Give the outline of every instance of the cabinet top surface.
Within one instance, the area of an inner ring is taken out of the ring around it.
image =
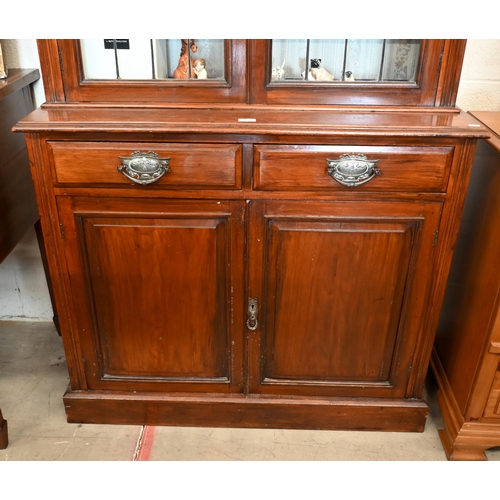
[[[500,152],[500,111],[469,111],[469,114],[477,119],[485,125],[492,132],[487,140],[488,143],[498,151]]]
[[[15,92],[27,86],[36,81],[40,78],[40,73],[38,69],[8,69],[8,77],[5,79],[0,79],[0,100]]]
[[[73,107],[65,105],[64,107],[46,107],[38,109],[19,122],[13,130],[20,132],[64,132],[68,133],[93,132],[142,133],[146,132],[165,133],[260,134],[292,135],[296,134],[317,136],[334,134],[347,135],[436,136],[485,137],[489,135],[487,128],[469,114],[459,111],[419,111],[403,110],[386,112],[375,108],[364,109],[287,108],[267,106],[248,106],[219,108],[207,107],[191,107],[167,108]]]

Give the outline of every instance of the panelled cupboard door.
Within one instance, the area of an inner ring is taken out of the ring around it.
[[[404,397],[415,348],[425,326],[425,313],[430,292],[428,276],[432,273],[435,242],[442,206],[433,202],[292,202],[254,202],[250,208],[249,260],[250,264],[249,283],[249,297],[257,300],[256,324],[250,314],[249,353],[250,393],[353,397]]]
[[[498,422],[498,419],[500,419],[500,362],[498,368],[493,377],[493,382],[487,401],[484,414],[484,417],[494,419],[492,422]]]
[[[242,338],[234,332],[233,317],[242,317],[243,202],[233,202],[96,198],[60,196],[58,204],[69,277],[74,320],[73,328],[82,352],[83,365],[88,389],[101,390],[127,390],[197,392],[242,392]]]

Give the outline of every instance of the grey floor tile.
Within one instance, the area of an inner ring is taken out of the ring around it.
[[[225,461],[316,461],[447,461],[438,436],[438,429],[442,427],[441,415],[435,399],[435,384],[430,377],[425,389],[431,410],[424,433],[402,433],[253,429],[121,426],[108,425],[67,424],[62,398],[68,383],[68,378],[62,342],[51,322],[0,321],[0,407],[9,427],[9,447],[0,451],[0,461],[131,461],[137,458],[145,458],[153,462],[166,461],[202,461],[206,462]],[[489,461],[500,461],[500,448],[486,451]],[[138,442],[143,438],[142,446],[138,449]]]
[[[116,460],[129,461],[133,459],[141,429],[141,426],[120,426],[67,424],[62,397],[68,384],[67,370],[62,342],[52,323],[44,322],[30,322],[2,321],[0,325],[0,407],[4,417],[8,423],[9,445],[6,450],[0,450],[0,461],[42,460],[47,461],[94,460]]]

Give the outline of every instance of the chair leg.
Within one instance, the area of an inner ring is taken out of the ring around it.
[[[0,409],[0,449],[4,449],[7,448],[8,444],[8,433],[7,422],[8,421],[4,420]]]

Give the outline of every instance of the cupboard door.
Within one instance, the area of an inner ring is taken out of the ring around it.
[[[290,104],[301,105],[321,104],[326,105],[362,105],[429,106],[454,106],[458,88],[454,82],[459,78],[465,46],[465,40],[428,39],[424,40],[356,39],[255,39],[249,41],[252,61],[259,61],[259,64],[252,64],[250,70],[250,98],[253,103],[280,105]]]
[[[435,239],[441,211],[441,203],[351,202],[274,203],[257,202],[251,205],[249,246],[250,250],[249,297],[258,300],[257,328],[250,332],[250,392],[326,396],[404,397],[416,345],[422,333],[432,274]],[[256,327],[252,319],[249,326]]]
[[[170,104],[189,103],[193,104],[210,103],[241,103],[245,102],[246,40],[198,39],[152,39],[148,40],[132,39],[112,40],[98,39],[61,39],[57,40],[38,40],[38,46],[44,65],[45,86],[49,93],[48,100],[63,102],[113,102]],[[197,61],[205,64],[203,75],[196,75]],[[113,42],[126,42],[117,47]],[[176,73],[176,68],[180,70],[181,75]],[[64,79],[64,85],[58,85]]]
[[[491,418],[500,419],[500,362],[497,370],[495,373],[493,381],[486,405],[484,415],[487,418]]]
[[[89,389],[203,392],[222,392],[241,391],[242,337],[234,334],[231,318],[241,315],[243,242],[242,225],[244,203],[167,201],[139,199],[112,199],[59,197],[58,202],[74,310],[74,329],[81,347],[83,368]]]

